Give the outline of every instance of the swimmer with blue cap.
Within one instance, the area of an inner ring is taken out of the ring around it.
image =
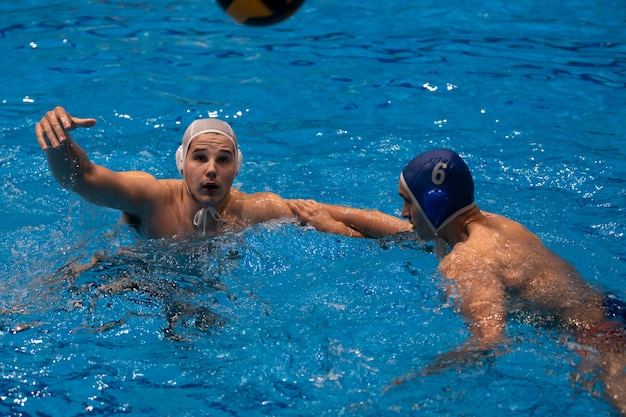
[[[520,315],[536,325],[562,328],[601,369],[606,397],[621,413],[626,413],[626,330],[620,308],[624,305],[611,300],[584,280],[575,268],[544,245],[537,236],[519,223],[502,216],[481,211],[474,200],[474,182],[469,168],[457,153],[446,149],[435,149],[419,155],[408,163],[400,174],[398,189],[403,201],[402,216],[408,219],[414,232],[425,241],[435,241],[435,252],[440,260],[438,270],[445,279],[448,293],[455,298],[472,334],[463,345],[444,355],[423,370],[423,374],[437,372],[448,366],[479,359],[484,354],[493,355],[507,345],[505,330],[509,315]],[[292,210],[302,221],[310,223],[319,230],[351,236],[377,237],[406,231],[406,226],[383,215],[372,216],[369,210],[323,204],[310,200],[290,200],[289,204]]]
[[[47,113],[36,125],[35,132],[39,145],[45,152],[53,175],[62,186],[77,193],[90,202],[122,211],[124,220],[146,238],[183,238],[199,235],[213,235],[244,228],[265,221],[282,218],[293,218],[293,214],[285,201],[277,194],[266,192],[247,194],[233,187],[233,182],[242,165],[242,158],[236,134],[228,123],[214,118],[199,119],[191,123],[184,133],[181,144],[176,154],[176,165],[184,179],[158,179],[145,172],[132,171],[116,172],[97,164],[90,160],[86,153],[71,137],[70,131],[80,127],[87,128],[96,125],[96,119],[83,119],[72,116],[61,106]]]

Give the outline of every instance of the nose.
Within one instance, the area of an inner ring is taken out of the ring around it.
[[[215,162],[210,160],[205,163],[205,175],[210,178],[215,178],[217,174],[216,170],[216,166]]]
[[[410,210],[408,204],[405,202],[403,205],[402,211],[401,213],[402,217],[409,219],[409,221],[411,220],[410,217]]]

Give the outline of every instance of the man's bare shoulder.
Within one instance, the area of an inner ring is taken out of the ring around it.
[[[154,176],[146,172],[138,171],[128,171],[122,173],[124,180],[129,182],[133,182],[136,188],[140,189],[147,198],[156,198],[160,199],[166,196],[173,196],[178,194],[183,180],[177,179],[158,179]]]
[[[175,184],[179,184],[182,180],[170,179],[158,179],[153,175],[147,172],[143,171],[122,171],[118,172],[110,171],[117,175],[120,180],[128,183],[143,187],[156,187],[169,186]]]
[[[485,220],[481,225],[484,227],[483,232],[490,234],[497,233],[493,236],[499,236],[501,245],[507,244],[508,245],[521,244],[525,245],[529,243],[536,244],[540,244],[538,237],[522,224],[505,216],[483,212]],[[483,241],[488,237],[480,236]]]
[[[254,223],[285,217],[292,217],[293,213],[283,198],[276,194],[271,192],[259,192],[248,194],[235,190],[240,193],[240,198],[242,202],[242,216],[248,219]]]
[[[176,179],[158,179],[150,174],[143,172],[125,172],[125,182],[133,184],[133,198],[137,201],[135,211],[127,210],[123,210],[128,213],[146,216],[163,215],[164,212],[169,212],[176,211],[182,201],[183,195],[183,184],[182,180]]]
[[[500,255],[500,249],[502,233],[508,220],[504,217],[490,213],[482,212],[483,216],[468,225],[470,233],[467,239],[454,245],[449,253],[442,260],[439,267],[440,271],[447,277],[455,280],[465,276],[474,276],[492,272],[496,269]]]
[[[267,203],[274,204],[281,204],[285,203],[285,200],[277,194],[270,192],[258,192],[247,194],[237,190],[243,197],[244,204],[257,206],[263,204]]]
[[[471,271],[478,272],[485,268],[487,259],[481,247],[474,245],[470,242],[464,242],[456,245],[452,248],[451,252],[446,255],[441,261],[439,265],[439,270],[446,278],[456,280],[461,278]]]
[[[124,210],[123,220],[132,226],[142,235],[149,238],[168,238],[185,231],[184,214],[181,210],[182,189],[182,180],[170,179],[157,179],[149,174],[138,172],[126,172],[125,175],[128,182],[135,181],[136,194],[134,198],[138,200],[133,210]]]
[[[182,184],[182,180],[180,179],[157,179],[155,178],[156,181],[160,186],[170,188],[174,188],[178,189]]]

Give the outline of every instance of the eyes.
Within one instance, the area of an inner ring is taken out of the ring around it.
[[[234,159],[233,155],[229,152],[223,152],[219,153],[215,156],[213,156],[208,153],[204,152],[194,152],[192,155],[192,160],[201,163],[206,163],[212,159],[218,164],[223,165],[227,165],[233,163]]]

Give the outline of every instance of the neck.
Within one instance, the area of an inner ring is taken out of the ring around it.
[[[461,214],[447,225],[444,229],[439,232],[438,236],[444,240],[451,248],[458,243],[466,241],[469,237],[470,224],[479,219],[482,215],[478,207],[476,206],[466,212]]]

